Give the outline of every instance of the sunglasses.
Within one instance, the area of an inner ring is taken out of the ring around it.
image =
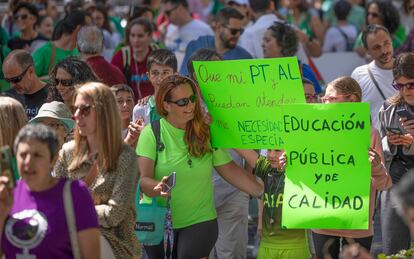
[[[30,16],[27,14],[20,14],[22,15],[17,14],[15,16],[14,14],[14,19],[17,20],[22,19],[20,20],[24,20],[28,18]]]
[[[8,83],[15,84],[19,83],[23,78],[28,70],[32,65],[29,65],[21,74],[15,77],[9,78],[4,78]]]
[[[371,16],[375,18],[378,18],[380,15],[377,13],[371,12],[367,12],[367,16]]]
[[[223,24],[223,27],[227,28],[233,36],[238,35],[236,34],[240,33],[240,36],[244,31],[244,29],[243,28],[239,29],[231,28]]]
[[[394,82],[393,81],[392,85],[396,90],[401,91],[404,87],[408,90],[410,90],[414,89],[414,82],[410,82],[405,84],[401,84]]]
[[[197,97],[195,94],[189,97],[180,99],[176,101],[166,101],[169,103],[173,103],[180,107],[184,107],[188,105],[190,102],[193,103],[196,101]]]
[[[73,86],[74,83],[72,79],[60,79],[56,78],[54,79],[55,83],[56,86],[60,84],[65,87],[68,87]]]
[[[83,118],[89,115],[93,107],[94,109],[95,107],[96,106],[89,104],[85,104],[87,105],[81,105],[72,107],[74,108],[74,114],[76,114],[79,110],[79,116]]]
[[[174,7],[169,10],[165,10],[164,12],[167,17],[169,17],[173,11],[177,9],[179,6],[180,5],[175,5]]]

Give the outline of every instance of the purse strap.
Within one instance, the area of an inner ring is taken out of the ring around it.
[[[72,180],[68,179],[67,179],[64,186],[63,193],[64,208],[65,212],[66,220],[68,225],[68,229],[70,237],[71,246],[74,259],[81,259],[79,247],[78,242],[76,226],[76,221],[74,213],[73,202],[71,190],[71,186]]]
[[[385,102],[386,98],[379,86],[378,83],[375,78],[369,66],[369,63],[367,66],[368,73],[370,77],[370,78],[376,87],[378,91],[381,95]]]

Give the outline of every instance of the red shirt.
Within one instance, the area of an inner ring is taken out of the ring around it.
[[[101,81],[103,83],[104,83],[109,86],[112,86],[116,84],[126,84],[126,80],[123,73],[122,72],[119,68],[106,61],[102,56],[95,56],[91,57],[89,57],[86,61]]]
[[[140,99],[153,94],[154,93],[154,89],[148,78],[147,74],[148,70],[146,65],[148,56],[152,50],[151,48],[144,60],[140,62],[135,61],[132,57],[128,71],[130,76],[129,77],[129,81],[127,77],[127,82],[130,82],[130,85],[135,95],[135,102]],[[111,62],[114,65],[123,71],[124,71],[124,67],[122,55],[122,49],[116,53]],[[132,48],[130,48],[130,52],[132,56]]]

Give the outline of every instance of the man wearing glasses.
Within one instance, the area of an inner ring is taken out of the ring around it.
[[[48,91],[47,84],[41,81],[37,76],[35,72],[33,60],[29,52],[22,50],[14,50],[8,55],[3,63],[3,67],[4,79],[9,82],[12,88],[5,94],[16,99],[22,103],[25,108],[26,113],[29,120],[36,116],[40,107],[45,103],[48,95]]]
[[[165,44],[167,48],[174,52],[177,58],[178,63],[178,67],[180,67],[183,60],[186,49],[189,42],[196,39],[201,36],[210,35],[214,35],[213,31],[209,25],[199,20],[194,20],[188,8],[188,4],[187,0],[163,0],[162,8],[164,13],[169,19],[170,23],[167,27],[165,38]]]
[[[252,57],[245,49],[237,45],[239,38],[243,31],[242,24],[243,15],[238,11],[231,7],[225,7],[218,13],[214,30],[215,34],[214,36],[204,36],[200,37],[196,40],[190,42],[187,47],[185,56],[179,73],[183,75],[188,75],[187,62],[191,55],[196,51],[203,48],[213,49],[218,53],[222,55],[224,60],[247,59],[251,59]]]

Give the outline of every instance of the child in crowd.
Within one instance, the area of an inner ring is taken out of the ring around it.
[[[147,73],[149,80],[154,88],[154,95],[148,96],[139,100],[133,110],[133,120],[134,122],[139,119],[143,119],[146,124],[161,118],[157,113],[155,107],[155,102],[154,98],[157,93],[161,83],[165,78],[169,76],[177,73],[177,60],[175,55],[172,51],[165,49],[160,49],[152,51],[148,57],[147,64],[148,73]]]

